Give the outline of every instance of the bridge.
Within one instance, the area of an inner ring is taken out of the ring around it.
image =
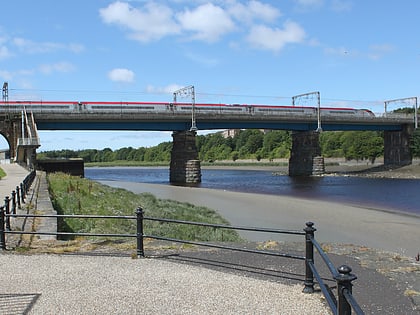
[[[40,146],[37,130],[136,130],[173,131],[173,149],[171,159],[170,182],[196,182],[201,180],[200,163],[195,145],[196,130],[238,129],[272,129],[292,131],[292,149],[289,167],[289,175],[310,175],[314,173],[314,160],[321,157],[319,142],[319,131],[352,130],[377,130],[384,131],[385,163],[403,165],[411,163],[409,144],[410,136],[417,120],[414,115],[399,115],[388,113],[376,116],[368,110],[312,107],[230,104],[163,103],[145,102],[90,102],[68,101],[12,101],[4,100],[0,105],[0,132],[8,141],[12,158],[30,165],[36,158],[35,150]]]

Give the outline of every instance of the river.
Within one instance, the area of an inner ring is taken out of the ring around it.
[[[270,171],[263,170],[215,169],[202,169],[202,182],[199,187],[214,189],[219,189],[231,191],[278,195],[285,195],[302,198],[339,202],[346,204],[420,215],[419,199],[420,185],[420,179],[394,179],[335,176],[313,177],[290,177],[286,175],[277,175]],[[165,167],[94,167],[85,169],[85,177],[92,180],[106,180],[170,185],[169,180],[169,169]]]

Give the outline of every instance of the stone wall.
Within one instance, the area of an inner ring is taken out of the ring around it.
[[[408,165],[412,163],[412,156],[410,148],[410,143],[413,132],[413,126],[409,125],[405,125],[402,131],[384,131],[384,165],[397,165],[401,166]]]
[[[177,131],[172,134],[173,140],[173,145],[171,154],[170,171],[170,183],[201,183],[201,167],[195,141],[196,132],[192,131]]]
[[[289,176],[302,176],[321,175],[325,167],[319,163],[323,164],[323,160],[321,156],[321,149],[319,143],[319,132],[313,131],[296,131],[292,133],[292,148],[290,157],[289,162]],[[314,160],[316,161],[315,168],[314,167]]]
[[[46,173],[61,172],[66,173],[71,175],[84,177],[84,163],[83,159],[56,159],[58,160],[52,159],[46,160],[36,160],[36,169],[41,171],[45,171]]]

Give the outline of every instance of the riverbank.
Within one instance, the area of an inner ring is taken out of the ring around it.
[[[420,179],[420,159],[414,159],[411,165],[401,166],[384,166],[382,158],[377,160],[374,164],[372,164],[366,161],[347,161],[342,158],[325,158],[325,176],[353,176],[377,178],[389,178],[412,179]],[[288,163],[287,159],[278,159],[272,166],[266,161],[259,162],[255,160],[246,160],[240,161],[236,164],[234,163],[216,162],[210,165],[208,164],[202,166],[203,169],[226,169],[249,170],[265,170],[275,172],[280,175],[288,175]]]
[[[303,199],[286,196],[281,196],[227,191],[223,190],[128,182],[112,181],[99,181],[103,184],[128,190],[137,193],[148,192],[162,199],[170,199],[193,204],[197,206],[204,206],[215,210],[233,225],[254,226],[302,230],[306,222],[313,221],[318,230],[317,237],[321,242],[335,242],[365,246],[389,251],[413,258],[420,250],[420,245],[416,240],[420,239],[420,217],[374,209],[316,200]],[[282,236],[280,240],[277,235],[264,235],[247,232],[241,232],[242,236],[252,241],[261,241],[269,239],[289,241],[293,238]]]
[[[374,164],[366,161],[347,161],[343,158],[325,158],[325,176],[354,176],[378,178],[420,179],[420,159],[414,159],[411,165],[401,166],[383,166],[383,158],[378,158]],[[224,169],[247,170],[263,170],[275,172],[281,175],[288,175],[288,159],[276,159],[273,161],[263,160],[259,161],[255,160],[220,161],[216,161],[212,163],[202,163],[202,169]],[[138,167],[169,168],[168,163],[149,163],[147,164],[130,161],[127,162],[122,161],[118,162],[109,163],[86,163],[84,167]]]

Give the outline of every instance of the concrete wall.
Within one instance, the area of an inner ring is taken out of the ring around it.
[[[50,159],[46,160],[36,160],[36,169],[44,171],[47,173],[60,172],[66,173],[71,175],[84,177],[84,163],[83,159],[56,159],[58,160]]]

